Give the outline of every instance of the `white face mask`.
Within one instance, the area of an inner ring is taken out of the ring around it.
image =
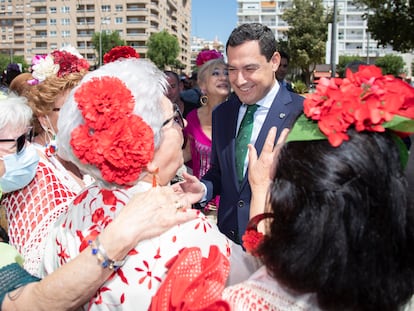
[[[3,192],[6,193],[21,189],[30,183],[34,177],[36,173],[39,160],[39,156],[34,146],[28,145],[18,154],[15,153],[1,157],[4,162],[5,171],[4,175],[0,177],[0,187]]]

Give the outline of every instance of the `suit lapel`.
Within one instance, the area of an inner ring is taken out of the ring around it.
[[[266,138],[269,131],[272,126],[276,126],[278,130],[275,144],[277,140],[282,129],[286,127],[290,127],[289,115],[291,112],[289,103],[292,103],[292,98],[289,93],[285,88],[280,88],[272,103],[261,129],[256,140],[255,147],[257,151],[258,155],[260,155]],[[246,174],[240,187],[240,192],[247,184],[248,179]]]

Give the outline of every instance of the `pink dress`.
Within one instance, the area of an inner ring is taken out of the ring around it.
[[[191,157],[191,161],[187,165],[192,169],[193,175],[200,179],[208,170],[210,167],[210,165],[212,142],[210,138],[206,136],[202,129],[197,113],[197,109],[193,109],[187,116],[186,119],[188,123],[186,128],[184,130],[184,134],[187,138],[190,145]],[[219,200],[219,196],[217,196],[209,202],[217,207],[218,207]]]
[[[160,236],[138,243],[136,247],[130,251],[125,264],[110,277],[83,308],[85,310],[147,310],[151,302],[151,298],[157,291],[166,275],[167,269],[166,264],[184,248],[191,247],[199,247],[204,257],[208,257],[210,246],[216,245],[222,254],[228,259],[231,254],[231,243],[224,235],[220,233],[216,225],[209,221],[201,212],[198,218],[172,228]],[[84,249],[88,247],[88,240],[92,239],[104,229],[116,216],[127,202],[133,193],[145,191],[149,188],[149,184],[142,182],[127,190],[106,190],[94,185],[87,188],[76,197],[69,207],[68,214],[58,220],[49,237],[46,249],[44,263],[44,275],[49,274],[75,257]]]

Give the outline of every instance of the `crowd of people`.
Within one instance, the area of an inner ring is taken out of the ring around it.
[[[402,80],[383,75],[378,67],[361,64],[355,71],[348,70],[344,78],[322,79],[315,92],[305,98],[293,92],[285,79],[290,57],[278,49],[272,30],[258,22],[236,26],[226,42],[226,57],[214,50],[203,50],[197,59],[196,86],[187,93],[180,75],[172,70],[161,70],[126,47],[117,47],[104,56],[105,64],[91,72],[86,61],[74,50],[59,50],[33,60],[31,72],[18,74],[9,85],[9,94],[0,99],[0,169],[1,205],[7,216],[7,230],[0,233],[0,310],[138,310],[382,310],[411,310],[414,292],[414,203],[409,190],[413,181],[413,154],[404,142],[414,131],[414,89]],[[217,210],[217,222],[206,216],[208,209]]]

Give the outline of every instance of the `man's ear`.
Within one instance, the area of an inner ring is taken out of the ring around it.
[[[276,72],[278,69],[280,65],[281,58],[279,52],[275,52],[272,57],[270,61],[272,64],[273,71]]]

